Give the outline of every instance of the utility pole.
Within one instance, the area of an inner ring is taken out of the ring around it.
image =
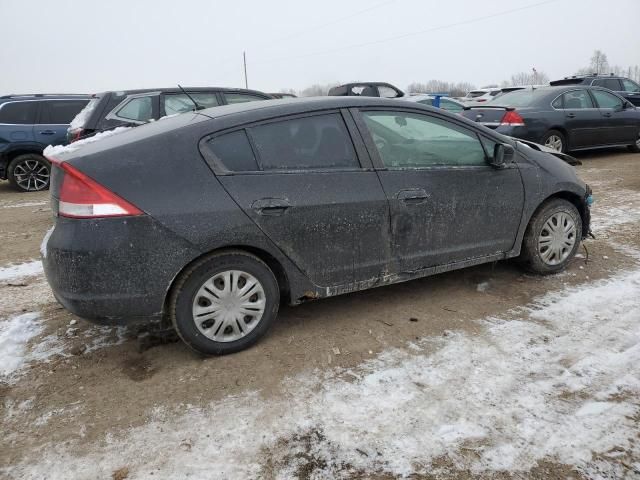
[[[243,56],[244,70],[245,84],[245,88],[248,89],[247,67],[246,60],[246,53],[247,52],[243,51]]]

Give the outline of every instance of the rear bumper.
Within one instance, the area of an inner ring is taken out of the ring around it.
[[[58,218],[55,227],[43,246],[43,263],[45,274],[57,300],[67,309],[78,316],[98,323],[109,324],[125,323],[157,317],[162,314],[165,298],[169,287],[178,272],[194,257],[195,253],[188,244],[157,224],[153,219],[148,216],[90,220]]]

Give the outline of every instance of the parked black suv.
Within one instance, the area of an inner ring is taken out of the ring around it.
[[[93,135],[98,132],[110,130],[120,126],[136,126],[156,120],[162,117],[194,110],[222,105],[240,103],[258,100],[265,100],[274,98],[265,93],[252,90],[214,87],[187,87],[183,90],[179,88],[163,88],[116,91],[108,91],[92,95],[91,100],[82,112],[72,121],[67,133],[68,142],[72,142]]]
[[[577,84],[584,85],[588,85],[606,88],[615,92],[637,106],[640,106],[640,85],[637,83],[627,78],[613,75],[604,75],[593,74],[589,75],[566,77],[561,80],[550,81],[550,85],[554,86],[559,85],[572,85]]]
[[[42,155],[43,150],[49,145],[65,144],[68,125],[78,112],[82,110],[89,100],[88,95],[50,94],[37,94],[33,95],[9,95],[0,97],[0,179],[8,180],[13,187],[22,191],[39,191],[49,187],[50,164]]]

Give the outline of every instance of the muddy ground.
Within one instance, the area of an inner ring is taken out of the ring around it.
[[[80,455],[84,445],[100,442],[107,435],[146,423],[157,407],[205,406],[213,400],[248,391],[258,391],[267,398],[282,392],[284,380],[302,372],[321,371],[335,367],[354,367],[390,347],[401,347],[418,338],[446,336],[451,331],[462,330],[472,334],[479,328],[476,319],[501,314],[543,293],[609,276],[629,264],[631,258],[617,247],[621,244],[640,248],[640,225],[636,223],[612,234],[610,230],[599,235],[598,225],[593,226],[597,238],[586,242],[567,272],[545,278],[524,274],[514,262],[501,262],[289,308],[285,306],[272,330],[253,349],[221,358],[201,358],[179,342],[148,346],[131,330],[96,327],[71,315],[56,304],[42,276],[27,277],[19,282],[0,282],[0,319],[22,312],[40,311],[46,320],[46,329],[33,343],[47,341],[57,345],[58,352],[45,360],[31,362],[16,381],[0,383],[0,417],[3,425],[0,441],[0,465],[11,465],[33,457],[47,444],[66,444]],[[52,223],[47,192],[31,194],[15,193],[6,182],[0,182],[0,267],[38,259],[41,239]],[[584,165],[577,167],[580,176],[593,186],[596,199],[595,212],[601,204],[610,210],[625,199],[619,192],[640,192],[640,156],[618,149],[578,155]],[[564,478],[574,474],[567,465],[543,464],[518,478]],[[462,471],[454,476],[467,476]]]

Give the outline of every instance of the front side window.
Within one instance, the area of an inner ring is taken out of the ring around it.
[[[433,117],[413,113],[382,111],[364,111],[363,115],[385,166],[391,168],[420,168],[436,166],[475,166],[486,165],[485,152],[478,138],[475,134],[453,124]]]
[[[395,98],[399,96],[398,92],[394,89],[387,86],[378,86],[378,92],[380,97],[387,98]]]
[[[205,143],[205,148],[208,148],[224,166],[228,170],[236,172],[249,171],[255,171],[259,170],[253,151],[247,137],[245,130],[240,130],[212,138]]]
[[[581,109],[594,108],[591,98],[586,90],[575,90],[563,94],[563,99],[564,109]]]
[[[130,100],[121,108],[117,111],[116,116],[127,120],[132,120],[138,122],[147,122],[153,118],[152,107],[152,98],[148,96],[144,97],[138,97]]]
[[[232,104],[249,102],[253,101],[266,100],[265,98],[255,95],[242,93],[234,93],[231,92],[227,93],[223,93],[227,104]]]
[[[49,101],[43,102],[40,124],[61,125],[70,124],[74,118],[84,107],[87,103],[87,101],[70,100],[71,101],[62,100],[58,101]]]
[[[599,108],[604,108],[621,109],[623,104],[622,100],[618,97],[610,93],[600,90],[593,90],[592,92],[595,98]]]
[[[0,105],[0,124],[35,124],[35,115],[37,102],[8,102]]]
[[[164,96],[164,107],[166,115],[172,115],[192,111],[196,109],[196,105],[194,105],[194,101],[200,106],[206,108],[214,107],[219,105],[216,93],[212,92],[210,93],[189,93],[189,96],[182,93],[180,94],[168,94]],[[190,96],[194,100],[192,101],[189,97]]]
[[[601,87],[606,88],[610,90],[616,91],[620,90],[620,83],[618,79],[597,79],[593,81],[592,85]]]
[[[271,123],[254,127],[249,130],[258,152],[262,169],[267,170],[331,169],[340,168],[359,168],[359,163],[350,137],[341,115],[336,113],[310,116]]]
[[[621,79],[624,91],[629,92],[640,92],[640,86],[636,83],[630,80],[626,79]]]

